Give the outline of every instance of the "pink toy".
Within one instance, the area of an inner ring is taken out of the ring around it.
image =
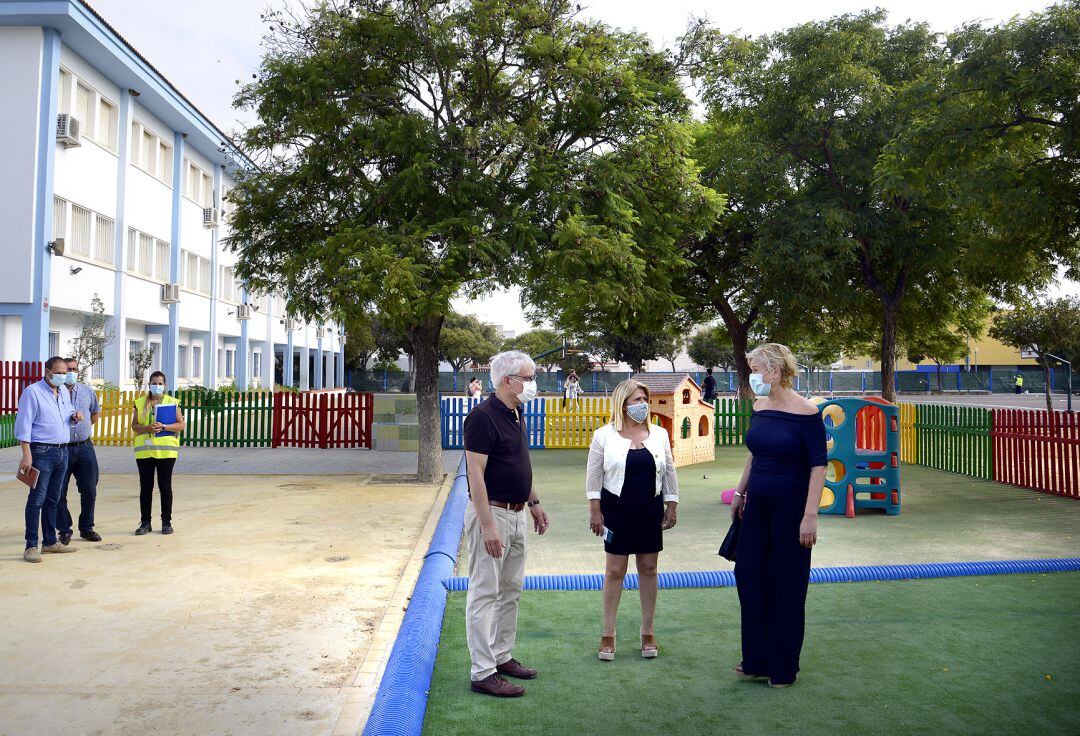
[[[729,505],[732,503],[734,495],[736,489],[733,488],[722,491],[721,498],[723,503]]]

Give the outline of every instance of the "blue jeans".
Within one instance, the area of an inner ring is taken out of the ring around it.
[[[81,499],[81,510],[78,522],[79,532],[88,532],[93,530],[97,486],[99,473],[95,450],[91,440],[82,444],[69,447],[68,467],[65,476],[57,509],[57,530],[63,534],[72,534],[73,519],[68,508],[68,490],[71,478],[74,476]]]
[[[25,532],[26,548],[36,547],[38,543],[38,526],[42,526],[43,544],[49,546],[57,543],[56,525],[57,517],[57,508],[67,468],[68,458],[68,448],[31,443],[32,464],[40,473],[36,487],[29,490],[25,511]]]

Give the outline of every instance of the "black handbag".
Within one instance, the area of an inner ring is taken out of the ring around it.
[[[719,549],[717,554],[732,562],[736,561],[736,553],[741,523],[741,517],[736,515]]]

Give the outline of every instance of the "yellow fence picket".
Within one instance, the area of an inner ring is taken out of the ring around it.
[[[141,394],[134,391],[124,391],[112,390],[98,392],[98,397],[101,410],[101,415],[94,427],[92,438],[95,444],[105,446],[128,446],[132,444],[134,437],[130,430],[130,422],[134,400]]]
[[[587,449],[590,445],[594,431],[608,422],[610,415],[610,399],[606,397],[583,397],[572,401],[555,398],[546,398],[545,415],[545,447],[550,448],[572,448]]]

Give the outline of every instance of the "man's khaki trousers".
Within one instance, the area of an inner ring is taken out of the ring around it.
[[[528,517],[526,509],[517,512],[491,506],[491,511],[503,545],[502,558],[491,558],[484,545],[483,535],[474,504],[470,501],[465,512],[465,533],[469,554],[468,574],[469,580],[466,611],[466,634],[471,657],[471,680],[481,680],[496,672],[496,667],[511,659],[516,634],[518,605],[524,582],[524,571]]]

